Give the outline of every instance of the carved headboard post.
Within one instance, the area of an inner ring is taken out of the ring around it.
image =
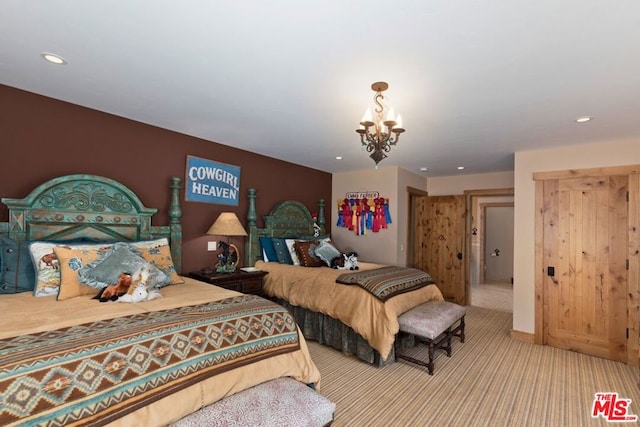
[[[175,268],[177,272],[181,272],[182,246],[182,227],[181,222],[182,210],[181,210],[179,194],[181,187],[181,177],[172,177],[170,186],[171,196],[170,205],[168,211],[170,229],[171,253]]]
[[[246,266],[253,266],[258,257],[257,251],[259,247],[258,236],[256,207],[255,203],[256,195],[256,189],[252,188],[248,188],[248,200],[249,204],[247,216],[248,237],[245,246],[245,258],[244,262]]]
[[[324,211],[325,203],[324,199],[319,199],[318,204],[318,216],[317,223],[320,228],[320,233],[322,234],[326,233],[326,226],[325,228],[326,221]]]

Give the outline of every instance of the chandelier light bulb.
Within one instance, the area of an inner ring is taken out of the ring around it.
[[[387,114],[386,121],[395,121],[395,114],[393,108],[391,108]]]
[[[402,128],[402,119],[401,115],[398,115],[396,119],[396,126],[393,127],[395,128]]]

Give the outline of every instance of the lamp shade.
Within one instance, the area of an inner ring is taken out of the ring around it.
[[[208,230],[206,234],[224,236],[246,236],[247,233],[234,212],[222,212]]]

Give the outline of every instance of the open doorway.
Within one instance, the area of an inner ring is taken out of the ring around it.
[[[480,242],[484,227],[480,226],[480,203],[506,203],[513,207],[514,199],[514,188],[504,188],[504,189],[466,190],[462,201],[464,208],[463,220],[460,229],[460,233],[463,237],[460,243],[461,249],[458,253],[454,253],[455,260],[450,257],[451,265],[459,261],[461,270],[459,277],[459,281],[455,278],[447,278],[446,283],[453,284],[454,288],[460,290],[456,295],[460,296],[460,304],[485,306],[492,304],[488,307],[512,312],[513,298],[512,280],[513,272],[508,273],[507,284],[498,290],[491,286],[473,289],[471,284],[478,285],[480,278]],[[428,213],[434,207],[429,207],[427,200],[431,198],[424,191],[408,188],[409,201],[408,205],[407,250],[406,265],[428,271],[429,267],[428,256],[433,253],[427,246],[429,232],[428,221]],[[502,248],[500,252],[505,253],[513,251],[513,237],[510,237],[509,249]],[[445,234],[431,230],[431,234],[442,238]],[[513,236],[513,225],[507,226]],[[513,268],[513,261],[509,261],[511,268]],[[507,257],[503,255],[502,260]]]
[[[467,244],[466,283],[468,299],[467,304],[480,307],[494,309],[502,311],[513,312],[513,194],[513,189],[494,189],[492,190],[473,190],[465,191],[469,213],[467,217]]]
[[[513,284],[513,248],[514,206],[513,202],[491,203],[481,203],[480,203],[480,260],[478,268],[480,272],[478,284]]]

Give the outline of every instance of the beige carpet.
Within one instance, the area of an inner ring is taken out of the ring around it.
[[[617,392],[620,398],[631,399],[630,413],[640,415],[640,392],[637,385],[638,370],[622,364],[545,346],[536,346],[509,338],[512,319],[511,313],[475,307],[467,307],[467,339],[464,344],[454,340],[452,359],[441,351],[436,358],[434,376],[429,376],[424,369],[405,362],[399,362],[383,368],[375,368],[310,340],[309,345],[312,355],[322,374],[321,393],[337,403],[334,426],[564,426],[635,425],[635,423],[609,424],[603,418],[591,419],[591,410],[595,392]]]
[[[470,305],[478,307],[493,309],[513,313],[513,285],[505,283],[496,283],[494,284],[476,284],[471,286]]]

